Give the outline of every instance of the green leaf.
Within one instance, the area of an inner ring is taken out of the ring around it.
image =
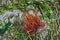
[[[9,26],[11,26],[11,22],[9,22],[4,25],[5,29],[1,28],[3,29],[0,29],[0,35],[3,34],[8,30]]]

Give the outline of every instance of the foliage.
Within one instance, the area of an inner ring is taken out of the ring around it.
[[[4,23],[4,25],[1,26],[4,26],[3,29],[0,29],[0,34],[6,35],[5,34],[3,34],[6,31],[8,32],[8,34],[10,37],[11,33],[13,33],[13,37],[12,40],[20,40],[21,39],[21,40],[59,40],[58,38],[59,38],[60,25],[59,25],[60,23],[59,22],[60,21],[60,16],[58,12],[58,6],[59,6],[59,3],[58,2],[54,2],[54,1],[48,1],[48,0],[45,1],[45,0],[44,1],[41,1],[39,0],[39,1],[35,1],[35,0],[18,0],[15,4],[13,1],[12,3],[6,5],[6,6],[2,5],[0,7],[2,7],[2,8],[0,8],[0,14],[2,14],[8,10],[11,10],[11,9],[14,10],[14,9],[19,9],[19,10],[27,10],[28,9],[29,10],[29,9],[35,9],[41,11],[42,17],[44,21],[48,20],[51,23],[49,24],[50,28],[48,29],[40,31],[41,32],[33,36],[33,35],[31,36],[32,35],[26,34],[23,32],[22,28],[23,29],[21,24],[21,21],[18,21],[18,20],[21,20],[19,19],[19,16],[15,18],[17,19],[18,22],[18,26],[14,26],[14,25],[13,26],[7,30],[8,27],[12,24],[9,22],[8,23]],[[44,36],[45,35],[45,32],[48,35]],[[31,8],[31,6],[33,7]],[[46,39],[47,37],[48,39]],[[29,7],[30,6],[30,8]],[[2,31],[4,31],[2,32]],[[43,34],[44,33],[44,35]],[[47,23],[48,24],[48,23]],[[44,37],[43,37],[44,36]],[[8,37],[9,38],[9,37]],[[11,38],[11,37],[10,38]]]

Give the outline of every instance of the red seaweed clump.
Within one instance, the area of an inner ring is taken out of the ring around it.
[[[45,25],[42,21],[38,15],[37,17],[37,13],[34,15],[32,15],[27,12],[25,15],[24,23],[25,21],[24,28],[24,32],[26,33],[33,34],[40,28],[44,28]]]

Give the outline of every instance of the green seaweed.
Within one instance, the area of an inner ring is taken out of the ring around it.
[[[5,24],[4,27],[6,28],[2,29],[4,28],[0,29],[0,35],[3,34],[8,30],[9,26],[11,26],[11,22],[9,22]]]

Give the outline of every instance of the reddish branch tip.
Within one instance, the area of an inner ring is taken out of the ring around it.
[[[24,31],[26,33],[33,34],[40,28],[44,28],[45,24],[43,23],[39,17],[40,16],[32,16],[32,15],[28,13],[27,12],[25,16],[25,20]]]

